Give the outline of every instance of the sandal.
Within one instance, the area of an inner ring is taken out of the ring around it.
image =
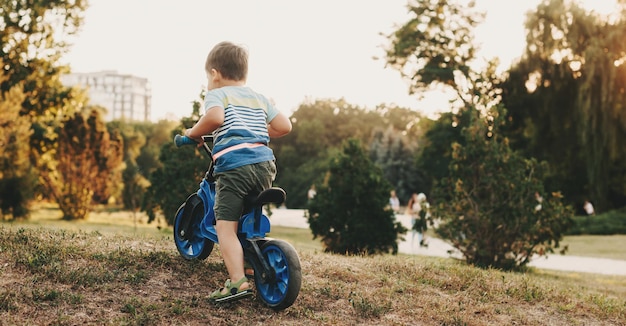
[[[211,301],[216,303],[227,302],[238,300],[249,296],[253,294],[251,288],[246,289],[242,290],[240,288],[243,283],[248,282],[248,278],[244,277],[233,284],[230,279],[226,280],[224,287],[217,290],[212,293],[209,297]],[[225,289],[228,291],[225,293],[221,293]]]

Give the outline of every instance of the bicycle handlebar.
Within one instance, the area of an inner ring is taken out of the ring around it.
[[[189,137],[177,134],[174,138],[174,142],[176,147],[180,147],[186,145],[193,145],[191,144],[197,145],[198,143],[193,139]]]

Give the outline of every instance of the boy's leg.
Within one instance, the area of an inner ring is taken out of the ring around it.
[[[239,219],[243,205],[243,197],[251,191],[259,192],[271,186],[273,180],[276,173],[276,168],[274,162],[270,161],[244,166],[231,170],[226,173],[216,174],[217,183],[216,186],[216,200],[214,209],[216,214],[216,228],[220,249],[231,281],[236,282],[240,280],[245,276],[244,265],[244,256],[242,247],[237,234]],[[248,282],[243,282],[240,287],[241,291],[252,288]]]
[[[244,259],[243,250],[240,242],[237,236],[237,232],[238,222],[223,220],[217,220],[216,225],[216,229],[219,241],[220,250],[222,254],[229,276],[232,282],[236,282],[244,277]],[[251,288],[248,282],[244,282],[239,289],[244,290]]]

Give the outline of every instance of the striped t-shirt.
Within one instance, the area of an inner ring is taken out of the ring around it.
[[[225,115],[224,122],[213,134],[214,140],[213,154],[217,156],[214,169],[216,173],[230,170],[245,165],[274,160],[273,151],[267,146],[270,140],[267,128],[267,125],[279,112],[266,97],[245,86],[227,86],[207,91],[205,95],[204,104],[205,112],[215,107],[223,107]],[[237,146],[236,150],[227,150],[233,146]]]

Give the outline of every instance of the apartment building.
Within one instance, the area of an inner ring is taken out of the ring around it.
[[[127,74],[121,74],[115,71],[99,71],[101,72],[77,73],[72,73],[61,76],[62,83],[67,86],[78,86],[87,89],[90,105],[97,105],[106,109],[105,121],[117,120],[136,121],[149,121],[151,112],[151,87],[148,79]]]

